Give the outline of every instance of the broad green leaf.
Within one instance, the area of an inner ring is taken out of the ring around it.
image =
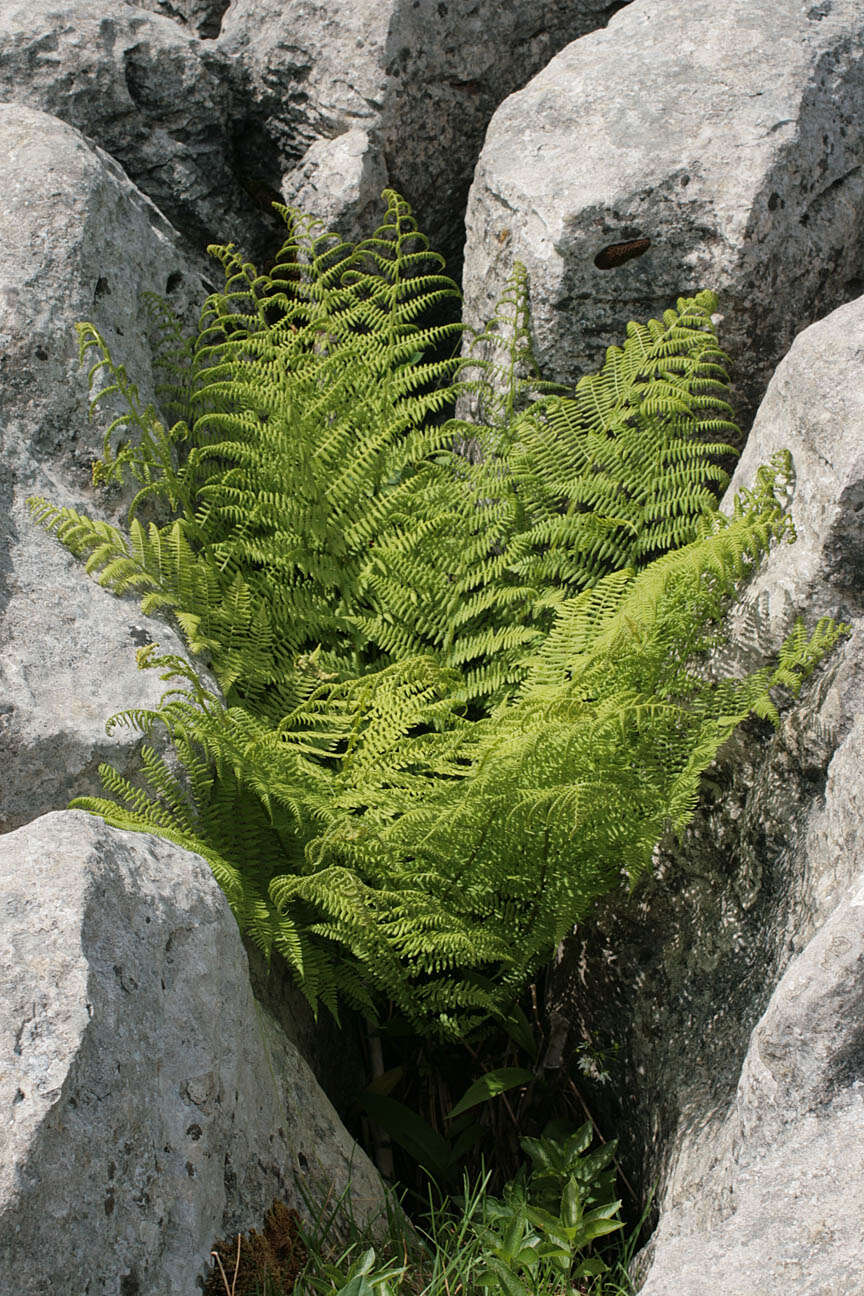
[[[550,1140],[546,1139],[522,1138],[519,1145],[531,1158],[534,1164],[534,1172],[554,1169],[555,1155],[558,1149]]]
[[[581,1127],[568,1137],[564,1143],[564,1152],[568,1161],[574,1157],[585,1152],[593,1140],[594,1132],[591,1122],[585,1122]]]
[[[537,1050],[537,1045],[533,1029],[528,1018],[522,1009],[517,1005],[508,1016],[501,1023],[509,1037],[530,1056],[536,1058]]]
[[[598,1220],[611,1218],[620,1208],[622,1204],[620,1199],[613,1202],[607,1203],[600,1207],[594,1209],[584,1216],[583,1222],[588,1223]]]
[[[404,1067],[400,1066],[390,1069],[375,1077],[368,1086],[368,1092],[384,1095],[389,1095],[404,1076]]]
[[[608,1271],[608,1266],[603,1260],[598,1257],[589,1257],[580,1262],[571,1272],[570,1277],[572,1282],[585,1277],[592,1277],[601,1275]]]
[[[571,1175],[564,1189],[561,1202],[561,1219],[568,1228],[574,1228],[581,1222],[583,1213],[582,1206],[582,1195],[577,1181]]]
[[[616,1145],[614,1141],[605,1144],[594,1151],[580,1158],[572,1167],[571,1173],[575,1174],[583,1182],[590,1182],[598,1175],[600,1171],[613,1161],[616,1150]]]
[[[454,1163],[461,1161],[469,1151],[476,1147],[483,1135],[483,1128],[478,1122],[472,1122],[452,1141],[451,1158]]]
[[[356,1269],[356,1273],[366,1275],[370,1273],[375,1263],[376,1255],[374,1248],[370,1247],[362,1256]]]
[[[375,1296],[375,1291],[366,1274],[362,1272],[356,1275],[336,1293],[336,1296]]]
[[[576,1249],[581,1249],[597,1238],[619,1230],[623,1228],[623,1222],[606,1219],[601,1219],[589,1224],[584,1224],[579,1228],[575,1243]]]
[[[371,1118],[375,1121],[415,1160],[437,1178],[444,1178],[452,1165],[452,1155],[449,1143],[430,1126],[423,1118],[403,1104],[387,1096],[366,1090],[359,1101]]]
[[[487,1073],[472,1084],[463,1096],[451,1110],[449,1114],[450,1119],[475,1106],[515,1087],[529,1083],[534,1078],[533,1073],[522,1068],[510,1067],[495,1070]]]
[[[495,1257],[489,1256],[487,1262],[487,1268],[479,1274],[477,1280],[479,1285],[488,1288],[499,1288],[505,1296],[532,1296],[532,1292],[510,1268]]]

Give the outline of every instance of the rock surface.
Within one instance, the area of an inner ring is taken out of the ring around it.
[[[864,383],[860,378],[864,354],[864,299],[860,298],[836,310],[800,334],[772,378],[753,429],[729,487],[729,497],[753,479],[759,466],[779,450],[791,450],[796,481],[790,514],[798,535],[795,545],[782,545],[748,589],[748,602],[758,608],[760,623],[775,645],[788,627],[794,608],[806,607],[810,614],[854,614],[864,598]]]
[[[0,839],[0,1101],[6,1114],[0,1135],[0,1290],[24,1296],[55,1292],[110,1296],[192,1293],[215,1240],[258,1226],[276,1196],[302,1211],[308,1198],[351,1184],[357,1218],[372,1218],[384,1204],[380,1181],[364,1154],[352,1143],[300,1055],[274,1020],[253,1000],[237,926],[205,861],[158,838],[115,830],[85,813],[60,811]]]
[[[380,195],[390,182],[383,152],[365,130],[355,127],[331,139],[318,140],[310,146],[298,164],[283,180],[281,194],[286,203],[321,220],[324,231],[336,231],[349,241],[357,241],[370,235],[381,222],[384,210]]]
[[[256,186],[263,179],[247,158],[246,117],[234,97],[229,68],[210,42],[203,42],[173,21],[121,0],[77,0],[73,7],[56,0],[7,0],[0,12],[0,100],[22,103],[51,114],[75,127],[116,159],[134,183],[200,252],[208,243],[236,241],[256,255],[275,245],[281,225],[270,212],[269,196],[259,197]]]
[[[858,0],[774,0],[773,5],[545,0],[543,4],[241,0],[7,1],[0,13],[0,101],[0,230],[0,831],[14,829],[98,786],[96,764],[135,765],[134,735],[104,736],[111,710],[155,704],[162,682],[135,669],[133,646],[152,638],[179,650],[169,630],[96,586],[24,513],[31,492],[100,513],[88,480],[105,425],[90,423],[71,324],[90,317],[151,400],[154,386],[141,289],[165,292],[182,312],[200,300],[209,271],[195,249],[227,238],[264,257],[280,237],[268,203],[281,193],[353,237],[370,232],[384,185],[403,190],[436,246],[459,248],[459,216],[485,126],[505,95],[489,130],[472,191],[466,283],[469,323],[484,322],[515,258],[529,265],[539,359],[549,377],[572,382],[625,327],[706,285],[722,292],[722,340],[735,358],[744,423],[799,328],[861,291],[864,262],[864,17]],[[863,1212],[861,1019],[864,895],[864,454],[864,298],[801,333],[770,383],[735,480],[743,485],[778,446],[791,447],[798,476],[792,508],[800,539],[771,556],[734,623],[750,663],[778,646],[793,610],[845,617],[853,631],[776,733],[753,723],[722,753],[682,847],[660,853],[657,879],[564,952],[551,1002],[571,1023],[585,1069],[610,1074],[591,1106],[621,1131],[626,1164],[659,1191],[659,1227],[641,1262],[648,1296],[846,1295],[860,1288],[860,1219]],[[37,820],[0,841],[0,1086],[8,1115],[0,1167],[0,1290],[151,1294],[189,1291],[215,1237],[256,1225],[276,1194],[295,1203],[309,1180],[352,1183],[371,1211],[381,1191],[297,1054],[315,1055],[319,1042],[281,984],[254,974],[274,1013],[254,1004],[236,927],[203,862],[157,839],[116,832],[83,815],[63,812]],[[607,271],[593,265],[598,252],[646,235],[650,250]]]
[[[864,1054],[861,1047],[864,992],[864,872],[835,911],[785,973],[753,1033],[738,1087],[736,1106],[715,1141],[713,1163],[689,1203],[684,1193],[674,1211],[666,1211],[653,1244],[654,1260],[642,1296],[714,1296],[719,1290],[730,1296],[758,1296],[793,1290],[797,1296],[844,1296],[862,1289],[861,1219],[864,1215]],[[863,735],[859,730],[854,758],[860,768]]]
[[[233,0],[224,18],[217,49],[231,61],[240,90],[262,150],[275,147],[282,169],[281,185],[287,197],[296,193],[303,177],[299,174],[320,161],[311,148],[351,152],[360,190],[352,181],[343,192],[337,183],[338,208],[330,207],[340,233],[350,237],[358,233],[358,216],[379,197],[381,177],[412,203],[421,228],[450,259],[458,255],[462,241],[462,216],[472,171],[490,117],[503,98],[521,85],[569,41],[604,24],[621,5],[620,0],[548,0],[501,5],[494,0],[470,0],[456,5],[448,0],[310,0],[287,7],[279,0]],[[365,152],[357,156],[357,132],[366,133]]]
[[[204,39],[212,39],[218,36],[224,14],[231,0],[134,0],[137,7],[158,13],[190,28]]]
[[[747,427],[772,371],[800,329],[862,291],[864,266],[864,122],[859,111],[864,91],[864,14],[857,0],[777,0],[756,6],[749,0],[696,0],[681,6],[664,0],[638,0],[614,16],[607,27],[572,43],[498,109],[489,127],[468,200],[464,282],[468,323],[485,324],[516,259],[529,271],[537,356],[545,377],[568,383],[597,368],[608,345],[622,342],[627,321],[657,316],[680,296],[710,287],[721,294],[722,344],[732,354],[742,420]],[[649,250],[610,269],[597,269],[594,258],[608,246],[649,238]]]
[[[612,1083],[597,1088],[596,1106],[621,1133],[625,1157],[644,1184],[659,1183],[659,1227],[642,1261],[647,1296],[772,1293],[787,1290],[818,1296],[857,1291],[861,1268],[860,1228],[849,1222],[864,1209],[864,1136],[861,1115],[864,1069],[860,1030],[864,975],[861,892],[864,866],[864,578],[858,551],[864,467],[860,446],[864,432],[864,299],[858,299],[801,333],[771,381],[729,493],[748,482],[776,448],[789,447],[797,476],[790,512],[800,538],[775,550],[748,589],[743,612],[734,616],[748,666],[778,646],[796,610],[811,623],[826,612],[845,618],[852,631],[796,706],[786,710],[778,733],[754,723],[735,739],[709,774],[699,811],[680,846],[662,854],[657,877],[637,897],[629,912],[608,914],[596,934],[571,942],[557,973],[556,1005],[582,1033],[589,1066],[606,1067]],[[836,1179],[838,1162],[849,1170]]]
[[[547,0],[502,7],[488,0],[459,5],[432,0],[344,0],[286,5],[270,0],[146,0],[141,5],[118,0],[80,0],[71,8],[54,0],[9,0],[0,14],[0,97],[52,113],[77,128],[118,160],[133,181],[199,250],[209,242],[237,241],[257,260],[273,255],[282,229],[269,204],[281,195],[323,198],[323,212],[347,235],[369,234],[368,217],[386,184],[403,191],[436,245],[451,254],[461,249],[464,206],[472,171],[487,123],[501,99],[522,84],[568,41],[606,22],[625,0]],[[324,166],[324,181],[309,190],[310,173]],[[349,176],[342,178],[337,163],[348,151]]]
[[[135,648],[153,639],[175,653],[180,641],[166,625],[143,616],[136,600],[121,600],[96,585],[60,544],[31,521],[24,502],[33,493],[104,517],[104,497],[96,498],[90,484],[90,463],[100,455],[107,417],[89,421],[86,373],[77,361],[76,320],[93,319],[114,351],[140,381],[143,400],[152,399],[153,381],[142,290],[166,293],[180,312],[204,296],[198,266],[180,251],[175,234],[151,203],[141,196],[111,159],[87,143],[77,131],[44,114],[16,105],[1,105],[0,114],[0,449],[0,831],[16,827],[45,812],[65,807],[71,796],[99,792],[98,763],[108,760],[126,772],[137,751],[137,735],[128,729],[106,736],[105,720],[120,708],[156,705],[164,687],[156,673],[137,670]]]

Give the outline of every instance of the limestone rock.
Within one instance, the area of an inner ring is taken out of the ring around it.
[[[57,119],[16,104],[0,107],[0,357],[0,619],[0,830],[11,829],[49,810],[64,808],[71,796],[100,791],[96,766],[106,759],[126,772],[137,751],[137,735],[125,729],[108,739],[104,722],[120,708],[156,706],[164,686],[155,672],[136,669],[135,646],[156,640],[168,651],[182,651],[179,639],[165,624],[143,617],[135,599],[121,600],[99,587],[57,542],[31,521],[24,501],[33,493],[102,517],[107,503],[90,488],[90,464],[100,453],[109,415],[89,421],[86,373],[78,364],[74,322],[90,318],[99,327],[115,354],[140,381],[142,400],[153,399],[153,379],[142,290],[166,293],[181,313],[204,297],[198,266],[178,249],[176,236],[154,207],[136,191],[114,162]]]
[[[309,166],[309,148],[332,140],[337,153],[349,146],[359,168],[355,130],[367,134],[366,166],[406,197],[434,246],[452,257],[461,249],[464,202],[487,122],[500,101],[542,67],[568,41],[603,24],[621,5],[620,0],[549,0],[502,5],[492,0],[471,0],[461,4],[429,0],[309,0],[286,7],[280,0],[234,0],[224,17],[217,48],[232,61],[247,109],[259,132],[275,146],[282,165],[284,191],[295,192],[300,182],[294,173]],[[358,223],[357,208],[346,211],[344,234]],[[369,200],[366,187],[357,199],[361,210]]]
[[[864,1213],[864,1086],[862,1074],[861,1022],[864,999],[864,873],[806,948],[787,968],[752,1036],[739,1083],[736,1106],[718,1140],[719,1158],[701,1184],[695,1210],[691,1215],[684,1198],[676,1210],[665,1214],[654,1242],[654,1261],[642,1296],[712,1296],[719,1291],[735,1296],[790,1290],[801,1296],[841,1296],[859,1290],[862,1270],[861,1218]],[[715,1207],[706,1221],[706,1198]],[[860,733],[855,757],[862,756]]]
[[[514,262],[520,259],[529,271],[537,356],[545,377],[570,384],[600,366],[606,346],[622,342],[628,320],[655,317],[682,296],[709,287],[721,296],[721,342],[733,359],[742,422],[748,425],[773,369],[801,328],[860,293],[864,277],[864,126],[859,108],[864,84],[864,14],[856,0],[772,0],[771,4],[698,0],[680,7],[663,0],[637,0],[614,16],[606,28],[574,41],[494,114],[476,170],[466,215],[465,316],[472,327],[486,323]],[[610,246],[650,238],[649,250],[606,270],[596,268],[595,257]]]
[[[287,204],[322,221],[322,231],[337,231],[345,239],[356,242],[369,236],[381,222],[383,211],[380,195],[389,182],[383,154],[364,130],[356,127],[332,139],[321,139],[312,144],[297,167],[286,176],[282,188],[282,196]]]
[[[211,44],[199,41],[175,22],[120,0],[77,0],[73,6],[54,0],[7,0],[0,12],[0,98],[51,113],[79,130],[118,161],[135,184],[201,252],[209,242],[238,242],[255,255],[277,242],[281,225],[269,209],[270,196],[257,193],[262,180],[257,161],[252,158],[246,119],[234,97],[228,68]]]
[[[224,14],[231,0],[135,0],[137,7],[161,14],[191,29],[204,39],[212,39],[218,36]]]
[[[501,6],[488,0],[456,5],[438,0],[337,0],[307,0],[287,7],[277,0],[147,0],[139,5],[120,0],[80,0],[72,7],[55,0],[9,0],[0,14],[0,97],[51,113],[74,126],[117,159],[137,185],[199,250],[210,242],[237,241],[254,260],[265,260],[275,252],[283,227],[270,208],[281,192],[314,202],[347,233],[368,233],[370,205],[388,184],[405,193],[435,245],[455,257],[461,248],[465,199],[484,131],[498,103],[543,66],[566,42],[605,23],[624,0],[557,0]]]
[[[861,368],[864,298],[842,307],[801,334],[769,383],[729,497],[781,446],[790,450],[797,475],[790,510],[799,539],[772,552],[732,618],[733,642],[744,642],[743,665],[752,666],[778,647],[795,611],[811,623],[826,612],[846,619],[852,630],[795,705],[786,707],[778,732],[753,721],[732,741],[706,776],[700,807],[682,842],[659,851],[657,876],[637,893],[629,909],[609,907],[594,932],[572,938],[556,975],[553,1003],[569,1022],[584,1065],[610,1077],[592,1093],[592,1109],[621,1134],[624,1159],[643,1184],[658,1184],[659,1227],[640,1263],[649,1296],[772,1293],[784,1290],[826,1296],[857,1290],[862,1263],[860,1227],[864,1157],[861,1117],[860,1003],[864,988],[861,891],[864,881],[864,577],[859,557],[864,381]]]
[[[307,1],[289,6],[270,0],[145,0],[140,6],[120,0],[80,0],[72,7],[55,0],[9,0],[0,14],[0,97],[46,111],[75,126],[118,160],[132,179],[196,247],[235,240],[257,261],[273,255],[283,228],[270,207],[283,190],[318,202],[326,216],[346,215],[342,232],[371,232],[365,224],[370,203],[388,183],[404,192],[437,246],[452,254],[461,247],[465,197],[485,128],[496,106],[572,38],[603,24],[623,0],[547,0],[502,7],[488,0],[458,6],[434,0]],[[337,166],[348,150],[349,172],[343,178]]]
[[[782,545],[749,587],[747,602],[758,607],[759,621],[776,644],[796,609],[806,605],[811,614],[844,614],[856,611],[864,591],[864,443],[859,432],[864,426],[864,382],[860,379],[864,350],[864,300],[859,297],[799,334],[772,378],[745,449],[736,468],[726,499],[752,481],[758,468],[777,451],[787,448],[792,451],[795,482],[789,513],[798,535],[795,545]]]
[[[373,1218],[384,1202],[380,1181],[364,1154],[354,1145],[296,1049],[272,1017],[254,1001],[237,926],[208,867],[201,858],[153,836],[117,831],[81,811],[49,814],[0,840],[0,1099],[6,1114],[0,1136],[0,1291],[32,1296],[49,1291],[107,1296],[191,1293],[215,1240],[258,1226],[276,1196],[305,1213],[307,1200],[351,1183],[358,1218]]]

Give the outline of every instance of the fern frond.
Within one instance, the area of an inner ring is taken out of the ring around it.
[[[783,505],[792,472],[787,455],[767,466],[724,518],[715,506],[733,440],[724,357],[710,321],[717,301],[703,293],[640,325],[567,395],[541,380],[532,351],[527,275],[517,265],[491,321],[462,360],[451,354],[463,328],[429,317],[458,294],[400,196],[387,190],[384,222],[355,247],[285,207],[286,239],[270,271],[260,272],[232,246],[213,249],[226,281],[204,304],[196,337],[187,343],[171,310],[151,300],[162,400],[174,424],[166,430],[89,324],[79,330],[94,403],[118,399],[125,411],[110,422],[95,480],[136,483],[126,531],[34,498],[30,510],[111,590],[139,592],[144,610],[172,617],[189,652],[211,667],[219,693],[184,656],[142,648],[138,664],[158,671],[166,687],[159,707],[123,711],[108,722],[145,734],[138,778],[102,767],[106,797],[75,802],[119,827],[158,833],[206,858],[249,939],[285,960],[315,1010],[348,1004],[374,1018],[385,1002],[421,1030],[454,1036],[501,1012],[600,896],[631,887],[649,870],[656,841],[690,819],[704,769],[747,714],[775,719],[783,694],[794,694],[844,630],[831,622],[794,630],[774,662],[744,678],[724,677],[712,657],[727,604],[772,544],[792,536]],[[480,405],[477,422],[449,417],[461,395]],[[165,757],[152,744],[157,733],[174,747]]]

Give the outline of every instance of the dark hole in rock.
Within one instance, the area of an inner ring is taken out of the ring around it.
[[[170,274],[167,279],[165,292],[169,294],[175,292],[183,283],[183,273],[176,271]]]
[[[594,259],[594,263],[597,268],[603,270],[614,269],[630,260],[634,259],[643,255],[651,245],[651,238],[638,238],[628,241],[610,244],[599,252]]]

